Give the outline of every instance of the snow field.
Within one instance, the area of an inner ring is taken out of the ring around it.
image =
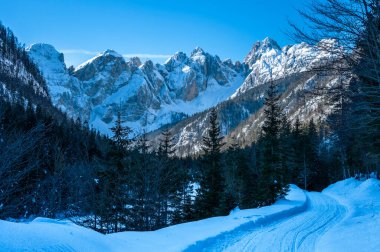
[[[44,218],[38,218],[28,223],[17,223],[6,221],[0,221],[0,251],[139,251],[143,252],[156,251],[293,251],[319,251],[323,252],[334,251],[380,251],[380,241],[379,237],[380,225],[380,181],[375,179],[360,181],[353,179],[349,179],[335,183],[321,193],[313,192],[305,192],[292,184],[287,199],[278,201],[274,205],[255,209],[241,210],[237,209],[231,212],[229,216],[216,217],[177,225],[150,232],[126,232],[104,235],[77,225],[67,220],[56,220]]]
[[[26,251],[28,250],[39,251],[139,251],[143,252],[156,251],[181,251],[194,244],[199,241],[233,230],[242,225],[252,222],[256,222],[263,225],[271,220],[295,213],[303,210],[306,202],[306,197],[303,191],[295,186],[291,186],[290,191],[285,200],[281,200],[270,206],[254,209],[233,211],[230,215],[221,217],[215,217],[193,222],[176,225],[155,231],[145,232],[124,232],[106,235],[76,225],[69,221],[61,221],[44,218],[37,218],[33,221],[28,223],[16,223],[5,221],[0,221],[0,251]]]
[[[324,190],[323,193],[335,199],[348,208],[348,213],[345,219],[326,233],[321,239],[315,251],[327,252],[332,251],[358,252],[375,251],[380,251],[380,181],[372,178],[364,181],[359,181],[352,178],[335,183]]]

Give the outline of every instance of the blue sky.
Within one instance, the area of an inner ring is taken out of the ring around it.
[[[197,46],[212,54],[218,54],[222,59],[229,58],[236,60],[242,60],[256,40],[260,40],[268,36],[278,41],[282,46],[293,42],[284,33],[289,29],[287,19],[300,23],[300,18],[295,10],[304,6],[305,0],[252,0],[248,1],[180,0],[55,0],[0,0],[0,19],[3,24],[11,28],[22,43],[29,44],[42,42],[51,44],[64,53],[67,65],[76,65],[92,57],[97,53],[109,49],[113,49],[122,54],[128,56],[136,55],[151,58],[155,61],[163,61],[167,56],[179,51],[183,51],[188,54]]]

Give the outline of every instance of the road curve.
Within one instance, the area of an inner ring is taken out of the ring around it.
[[[207,240],[199,242],[185,250],[186,251],[252,251],[262,251],[264,252],[273,251],[277,252],[282,251],[315,251],[316,244],[319,238],[332,227],[344,218],[347,212],[346,208],[333,199],[323,194],[315,192],[306,192],[307,198],[307,206],[306,210],[296,215],[285,218],[260,227],[254,224],[244,229],[237,229]]]

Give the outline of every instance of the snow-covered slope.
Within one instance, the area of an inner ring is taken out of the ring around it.
[[[323,193],[338,200],[348,208],[348,216],[340,223],[323,236],[317,247],[317,251],[329,252],[338,251],[359,251],[361,252],[380,251],[380,241],[379,237],[380,229],[380,181],[372,178],[364,181],[359,181],[352,178],[334,184],[325,189]]]
[[[21,251],[31,248],[38,251],[125,251],[137,252],[181,251],[194,244],[199,241],[222,234],[248,224],[259,225],[264,225],[284,217],[293,215],[304,210],[306,202],[306,197],[302,190],[295,186],[292,186],[286,200],[281,200],[270,206],[256,209],[240,210],[233,211],[230,215],[223,217],[216,217],[172,226],[155,231],[139,232],[124,232],[107,235],[100,234],[92,230],[77,226],[69,221],[59,221],[43,218],[38,218],[29,223],[13,223],[5,221],[0,221],[0,251]]]
[[[291,186],[291,190],[286,200],[282,200],[271,206],[256,209],[240,210],[232,211],[229,216],[211,218],[172,226],[155,231],[141,232],[124,232],[107,235],[100,234],[92,230],[77,226],[69,221],[60,221],[43,218],[38,218],[28,223],[14,223],[6,221],[0,221],[0,251],[23,251],[31,249],[38,251],[175,251],[307,251],[377,251],[380,246],[378,235],[380,228],[380,181],[375,179],[360,181],[353,179],[348,179],[330,186],[321,193],[313,192],[304,192],[295,186]]]
[[[225,100],[234,93],[244,80],[247,68],[244,64],[238,63],[234,64],[229,60],[221,61],[218,56],[213,56],[205,52],[201,48],[197,48],[188,56],[181,52],[175,54],[163,64],[155,64],[151,61],[147,61],[142,64],[138,58],[134,58],[126,62],[122,56],[111,50],[107,50],[79,66],[70,72],[64,64],[63,55],[56,51],[52,46],[43,44],[35,44],[28,48],[29,55],[40,68],[47,81],[54,103],[73,117],[79,117],[100,131],[107,134],[114,121],[117,110],[121,109],[128,125],[138,132],[142,130],[150,131],[158,128],[165,124],[176,122],[186,117],[209,108]]]

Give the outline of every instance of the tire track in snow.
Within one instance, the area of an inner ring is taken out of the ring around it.
[[[347,211],[345,207],[341,205],[335,200],[323,194],[314,192],[306,193],[308,200],[308,205],[305,211],[293,216],[285,218],[279,220],[261,227],[254,224],[249,228],[242,230],[237,229],[212,239],[212,243],[209,241],[202,241],[188,248],[186,251],[262,251],[266,252],[271,251],[315,251],[315,246],[319,238],[333,226],[344,218]]]

